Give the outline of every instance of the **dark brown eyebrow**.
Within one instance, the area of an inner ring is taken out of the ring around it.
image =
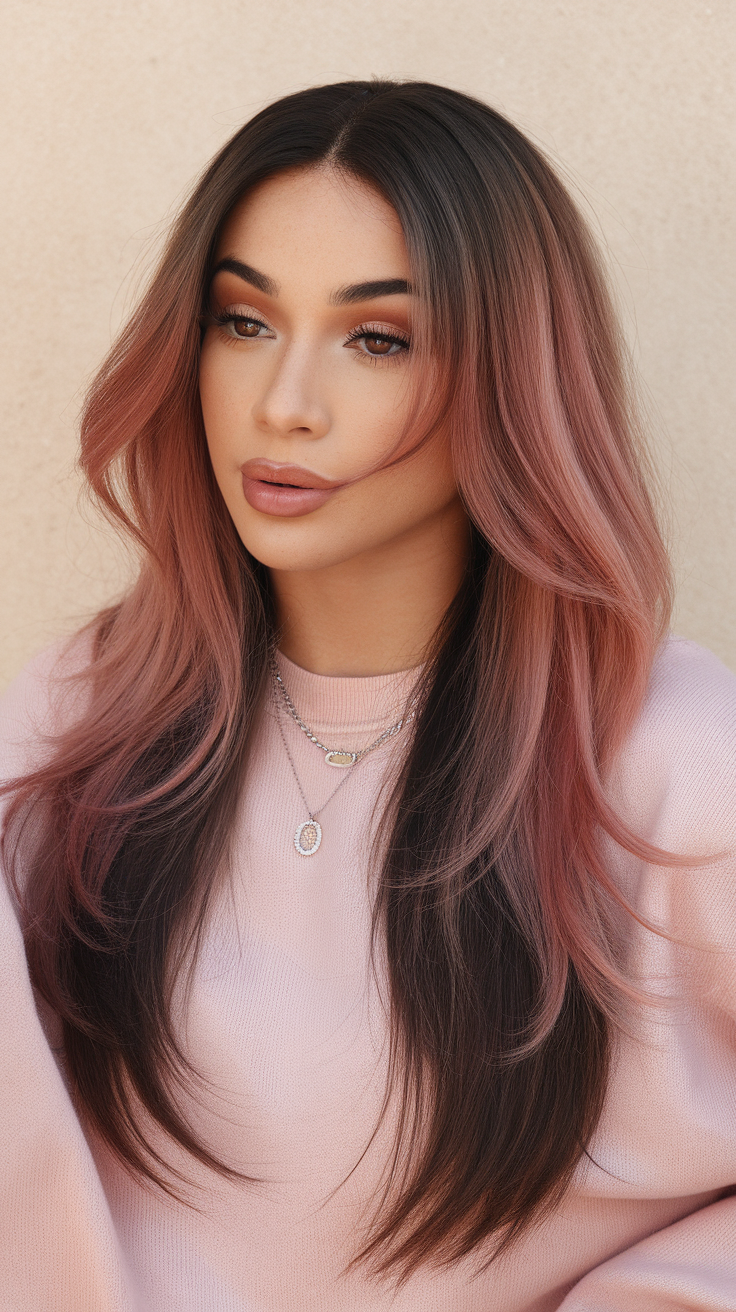
[[[263,293],[270,296],[275,297],[278,292],[277,284],[270,278],[249,265],[229,256],[218,263],[213,272],[213,278],[219,271],[227,271],[234,274]]]
[[[408,281],[401,279],[380,279],[346,286],[337,290],[330,298],[332,303],[339,306],[390,295],[411,294],[412,288]]]
[[[339,306],[347,305],[384,296],[412,294],[411,284],[406,279],[377,279],[345,286],[334,292],[330,299],[332,304]],[[278,285],[270,278],[249,265],[232,257],[226,257],[219,262],[213,272],[213,278],[219,271],[226,271],[234,274],[263,293],[273,297],[278,296]]]

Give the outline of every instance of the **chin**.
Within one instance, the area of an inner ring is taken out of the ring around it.
[[[267,535],[240,534],[241,539],[248,552],[266,568],[283,572],[317,571],[339,565],[359,555],[367,548],[367,544],[355,543],[351,548],[343,542],[336,542],[337,534],[318,534],[319,541],[300,541],[301,534],[295,534],[288,540],[291,535],[278,533],[279,541],[269,541]]]

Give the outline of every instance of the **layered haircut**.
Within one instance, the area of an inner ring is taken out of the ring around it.
[[[407,242],[418,309],[414,350],[431,358],[436,386],[415,405],[416,432],[445,423],[474,540],[469,572],[436,637],[422,677],[417,723],[400,778],[383,814],[373,922],[387,961],[391,1033],[390,1091],[399,1097],[398,1129],[388,1182],[360,1259],[405,1278],[422,1261],[452,1262],[488,1239],[495,1252],[561,1199],[602,1111],[613,1035],[631,990],[622,956],[619,894],[602,856],[604,834],[644,857],[653,853],[622,827],[605,799],[606,774],[637,713],[669,614],[670,576],[649,493],[620,341],[594,245],[571,199],[540,152],[508,120],[474,99],[431,83],[345,82],[289,95],[258,114],[218,153],[185,206],[148,290],[92,386],[82,421],[82,466],[97,500],[140,546],[141,572],[129,595],[94,620],[82,712],[62,732],[47,763],[16,785],[5,846],[22,898],[28,959],[34,984],[62,1021],[68,1077],[82,1117],[132,1171],[173,1189],[171,1169],[145,1133],[149,1117],[204,1164],[236,1178],[192,1133],[178,1097],[188,1078],[170,1014],[173,986],[205,926],[214,870],[222,865],[267,672],[273,627],[266,571],[243,549],[212,475],[198,397],[198,354],[216,245],[231,209],[256,183],[285,170],[327,164],[371,185],[396,209]]]

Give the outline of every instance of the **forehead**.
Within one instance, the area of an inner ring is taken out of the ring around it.
[[[328,287],[377,278],[409,278],[409,261],[400,222],[392,206],[369,184],[326,166],[286,171],[262,182],[237,204],[225,224],[216,255],[218,260],[231,256],[242,260],[280,283],[312,281],[316,280]]]

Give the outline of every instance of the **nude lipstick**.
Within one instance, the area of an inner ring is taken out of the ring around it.
[[[309,513],[325,504],[332,494],[345,484],[330,481],[315,473],[300,466],[277,463],[262,459],[255,459],[247,462],[241,467],[243,490],[246,499],[251,507],[262,513],[284,517],[295,517]]]

